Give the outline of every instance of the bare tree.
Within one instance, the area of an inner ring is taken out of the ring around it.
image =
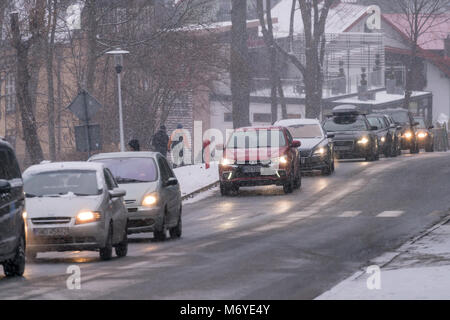
[[[230,57],[230,70],[232,101],[232,106],[233,124],[235,128],[242,127],[250,125],[250,117],[249,113],[250,103],[250,78],[249,61],[247,23],[247,0],[232,0],[232,23]]]
[[[407,36],[410,48],[409,56],[407,60],[407,65],[404,107],[408,109],[410,105],[411,98],[413,90],[418,90],[416,83],[416,79],[420,78],[420,69],[419,56],[421,52],[421,46],[420,39],[438,25],[448,22],[448,15],[443,15],[449,8],[450,4],[450,0],[398,0],[392,5],[394,11],[402,13],[399,16],[399,24],[403,26],[401,31]]]

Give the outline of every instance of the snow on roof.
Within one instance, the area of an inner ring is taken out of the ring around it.
[[[353,24],[365,15],[368,7],[351,3],[340,3],[330,9],[326,24],[325,33],[332,34],[343,33]],[[283,0],[272,9],[272,18],[278,18],[278,25],[273,27],[275,28],[274,33],[276,33],[276,37],[284,37],[289,34],[291,10],[292,6],[292,0]],[[295,15],[294,29],[296,34],[303,34],[303,22],[301,12],[299,8],[299,4],[297,2],[297,9]]]
[[[48,163],[40,164],[32,166],[26,170],[24,174],[36,173],[45,172],[65,170],[83,170],[102,171],[104,167],[103,164],[99,163],[77,162],[56,162],[54,163]]]
[[[336,102],[346,104],[357,104],[359,105],[363,104],[372,105],[388,103],[393,102],[400,101],[404,99],[404,95],[394,94],[389,94],[385,91],[383,91],[375,93],[375,100],[371,100],[365,101],[359,100],[358,97],[348,98],[343,99],[335,101]],[[425,92],[415,91],[412,93],[412,97],[418,97],[425,96],[430,94],[429,92]]]
[[[282,126],[287,127],[299,125],[320,125],[320,121],[316,119],[284,119],[286,120],[281,120],[276,122],[274,125],[278,126]]]
[[[444,50],[444,40],[450,33],[450,14],[444,14],[428,20],[429,26],[425,26],[423,30],[427,30],[421,34],[418,41],[418,45],[425,50]],[[410,30],[408,18],[402,14],[383,14],[382,16],[387,22],[393,26],[407,39],[409,39]]]
[[[104,153],[95,155],[91,157],[88,161],[92,161],[105,159],[126,158],[154,158],[158,154],[155,152],[118,152],[116,153]]]

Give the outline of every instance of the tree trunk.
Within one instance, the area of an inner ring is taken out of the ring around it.
[[[233,124],[235,128],[250,126],[250,114],[249,110],[250,106],[250,78],[247,28],[247,0],[232,0],[232,22],[230,56],[230,70],[231,84]]]
[[[95,81],[97,61],[97,40],[98,28],[99,24],[97,14],[97,5],[95,0],[88,0],[86,4],[87,12],[87,60],[85,85],[88,92],[95,95]]]

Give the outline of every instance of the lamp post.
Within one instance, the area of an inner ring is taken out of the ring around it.
[[[119,111],[119,117],[120,139],[120,151],[125,152],[124,130],[123,115],[122,101],[121,84],[121,73],[123,69],[123,57],[125,54],[129,54],[129,52],[119,48],[112,51],[107,52],[107,54],[114,56],[116,70],[118,82],[118,89]]]

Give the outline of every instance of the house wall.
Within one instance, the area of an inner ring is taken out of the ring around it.
[[[448,116],[450,116],[450,79],[443,74],[437,67],[427,61],[426,63],[427,85],[425,90],[433,93],[433,121],[436,121],[439,115],[443,113]]]

